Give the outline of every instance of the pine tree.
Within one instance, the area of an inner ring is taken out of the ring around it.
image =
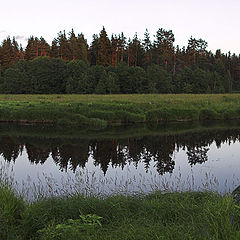
[[[52,42],[50,53],[50,56],[53,58],[59,58],[60,56],[59,51],[59,47],[57,39],[54,39]]]
[[[14,38],[13,37],[13,42],[8,36],[8,38],[4,40],[2,44],[0,56],[1,62],[1,64],[3,68],[7,68],[17,63],[19,59],[20,58],[18,45]]]
[[[70,56],[71,60],[73,60],[77,59],[78,51],[79,51],[77,42],[77,38],[76,37],[73,28],[70,33],[69,31],[69,37],[68,42],[69,40],[70,51],[71,55]]]
[[[25,54],[24,59],[29,60],[33,60],[34,58],[39,56],[39,39],[35,37],[35,39],[32,35],[28,40],[28,43],[25,50]]]
[[[108,72],[107,88],[108,93],[112,94],[116,93],[120,93],[120,90],[119,81],[118,77],[116,73],[109,71],[111,72]]]
[[[172,65],[174,52],[174,48],[173,44],[175,40],[172,30],[165,30],[161,28],[159,28],[155,36],[154,46],[153,51],[154,63],[161,65],[165,70],[168,70],[168,66],[170,62]]]
[[[72,54],[70,49],[70,45],[68,39],[67,39],[65,31],[61,32],[61,30],[58,34],[57,43],[58,41],[59,51],[59,56],[61,59],[68,60],[72,60]]]
[[[98,35],[94,34],[93,37],[93,39],[89,50],[90,54],[90,65],[95,65],[97,64],[98,48],[99,43],[99,39]]]
[[[39,56],[50,56],[50,47],[49,45],[43,37],[41,37],[39,43]]]
[[[128,56],[128,66],[142,66],[142,64],[144,56],[144,50],[141,44],[141,42],[138,38],[136,33],[132,41],[129,41],[127,50]]]
[[[118,37],[118,63],[121,62],[125,61],[124,60],[125,48],[126,42],[126,38],[123,33],[123,31]]]
[[[111,49],[112,55],[112,59],[111,63],[112,61],[112,66],[116,66],[118,62],[117,59],[118,61],[117,55],[118,57],[118,40],[116,35],[112,35],[111,40]]]
[[[147,28],[144,34],[143,46],[144,50],[144,55],[143,66],[147,67],[148,66],[152,64],[152,44],[150,38],[150,36],[148,30]]]
[[[82,33],[78,35],[77,40],[78,49],[77,54],[77,59],[84,61],[86,63],[90,62],[88,60],[88,45],[86,39],[85,39],[83,34]]]
[[[96,63],[100,65],[107,66],[111,65],[112,56],[111,55],[111,44],[104,27],[103,27],[102,31],[101,29],[98,45],[98,46],[97,62]]]
[[[197,57],[198,55],[203,56],[205,53],[206,55],[206,49],[208,45],[206,41],[205,41],[200,38],[201,39],[196,39],[191,36],[189,40],[188,39],[188,44],[187,51],[189,55],[192,59],[191,61],[190,59],[190,63],[195,64],[197,63]]]

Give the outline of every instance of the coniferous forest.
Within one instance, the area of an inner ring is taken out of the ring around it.
[[[132,39],[127,39],[123,33],[109,37],[104,26],[99,35],[95,34],[89,46],[83,34],[76,35],[73,29],[69,34],[64,31],[60,32],[50,45],[43,37],[39,38],[31,36],[24,50],[13,37],[5,39],[0,46],[0,93],[19,94],[23,93],[34,94],[74,93],[85,94],[143,93],[227,93],[240,91],[240,56],[230,53],[222,53],[220,49],[214,53],[207,50],[208,43],[204,40],[190,37],[187,47],[174,46],[175,37],[173,31],[159,28],[151,42],[150,35],[147,29],[142,40],[135,34]]]

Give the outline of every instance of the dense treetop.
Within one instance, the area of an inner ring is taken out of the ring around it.
[[[67,35],[65,31],[60,32],[50,45],[44,39],[31,36],[24,50],[15,39],[6,38],[0,46],[0,92],[5,93],[97,93],[101,94],[114,93],[220,93],[236,91],[240,91],[240,57],[230,53],[224,54],[218,49],[215,54],[207,50],[207,44],[206,40],[189,37],[188,46],[182,48],[174,45],[175,38],[173,31],[159,28],[154,36],[154,40],[150,41],[150,35],[147,29],[142,40],[135,34],[133,38],[127,40],[123,33],[109,37],[104,26],[99,35],[94,33],[92,43],[88,45],[83,33],[76,35],[73,29]]]

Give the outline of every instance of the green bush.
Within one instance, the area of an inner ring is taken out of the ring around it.
[[[87,215],[81,215],[80,214],[79,219],[72,220],[74,219],[68,219],[66,223],[58,224],[52,224],[47,227],[43,229],[38,231],[38,232],[40,236],[40,240],[67,240],[80,239],[78,240],[84,239],[92,233],[97,227],[101,227],[102,225],[100,221],[101,217],[98,216],[94,214],[93,215],[89,214]]]

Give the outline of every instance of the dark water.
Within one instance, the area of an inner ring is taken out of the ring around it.
[[[14,176],[19,188],[30,186],[36,189],[39,184],[38,190],[57,191],[90,191],[94,193],[131,192],[148,192],[154,190],[198,190],[211,189],[222,193],[231,191],[240,184],[239,176],[240,172],[240,124],[236,122],[221,123],[189,123],[157,126],[117,127],[104,130],[57,129],[53,127],[33,126],[0,125],[0,160],[2,171]]]

